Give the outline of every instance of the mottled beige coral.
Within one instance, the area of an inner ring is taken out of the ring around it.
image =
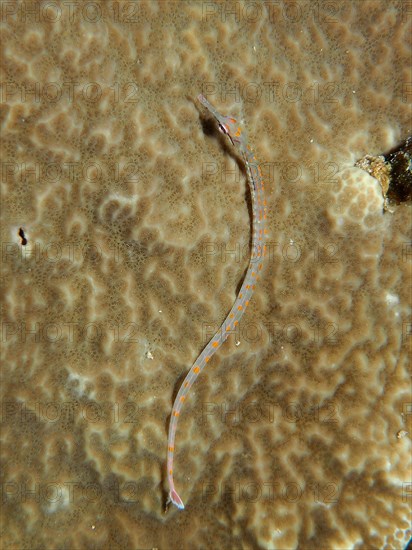
[[[85,8],[49,3],[2,3],[2,261],[4,289],[2,336],[2,416],[3,548],[390,548],[403,549],[410,535],[412,406],[409,357],[411,345],[410,279],[411,275],[410,203],[395,207],[393,214],[384,213],[380,183],[353,164],[362,156],[387,151],[410,134],[410,43],[412,14],[407,2],[353,1],[320,3],[160,2],[146,0],[133,3],[101,2]],[[187,509],[164,514],[167,425],[174,396],[183,377],[232,304],[247,265],[251,218],[244,172],[193,101],[201,91],[222,111],[242,118],[265,176],[269,213],[269,255],[253,300],[239,328],[197,381],[177,427],[175,481]],[[22,228],[29,244],[22,246],[18,228]]]
[[[366,154],[363,158],[358,160],[354,165],[363,169],[370,174],[376,179],[378,180],[381,186],[383,196],[386,197],[389,186],[391,169],[389,163],[385,163],[385,159],[383,155],[379,155],[375,157]]]

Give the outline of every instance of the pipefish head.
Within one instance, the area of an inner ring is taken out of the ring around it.
[[[235,118],[228,116],[221,115],[208,101],[201,93],[198,97],[198,99],[208,110],[213,116],[216,120],[220,131],[227,136],[233,145],[241,149],[245,148],[245,141],[243,133],[241,128],[239,124]]]

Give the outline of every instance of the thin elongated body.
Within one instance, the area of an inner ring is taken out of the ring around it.
[[[245,165],[252,201],[253,219],[252,250],[248,268],[245,278],[235,302],[226,318],[219,329],[196,360],[185,378],[178,392],[173,405],[169,428],[167,460],[167,471],[169,486],[169,500],[180,509],[184,509],[184,505],[174,486],[173,475],[173,460],[175,449],[175,436],[180,413],[192,385],[211,358],[228,337],[234,331],[250,301],[263,264],[263,257],[266,251],[265,243],[265,236],[266,202],[264,196],[264,186],[260,168],[251,150],[247,144],[241,129],[237,122],[234,118],[220,115],[216,110],[203,96],[199,94],[198,99],[215,118],[221,131],[226,135],[242,157]]]

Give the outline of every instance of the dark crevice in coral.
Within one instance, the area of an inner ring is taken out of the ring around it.
[[[405,202],[412,202],[412,136],[409,136],[404,142],[387,153],[378,156],[366,155],[354,164],[361,168],[378,180],[381,186],[384,199],[384,211],[392,211],[390,207]]]
[[[21,245],[26,246],[28,241],[27,240],[24,233],[24,231],[20,226],[18,233],[18,235],[21,239]]]
[[[412,202],[412,171],[411,166],[412,160],[412,136],[409,136],[401,145],[384,155],[385,163],[390,164],[390,177],[389,186],[387,194],[387,198],[392,202],[397,204],[408,201]]]

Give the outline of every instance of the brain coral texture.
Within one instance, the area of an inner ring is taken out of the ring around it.
[[[1,7],[2,241],[2,548],[234,548],[293,549],[404,548],[410,536],[412,400],[410,390],[411,313],[410,308],[411,256],[410,203],[384,213],[380,182],[353,164],[365,155],[382,155],[411,134],[411,3],[399,1],[292,2],[141,2],[3,2]],[[164,511],[166,496],[165,468],[168,418],[180,382],[232,305],[248,264],[251,223],[250,202],[243,167],[194,98],[201,92],[223,113],[239,117],[262,167],[268,204],[268,256],[253,298],[239,326],[202,373],[183,409],[176,438],[175,481],[187,509]]]

